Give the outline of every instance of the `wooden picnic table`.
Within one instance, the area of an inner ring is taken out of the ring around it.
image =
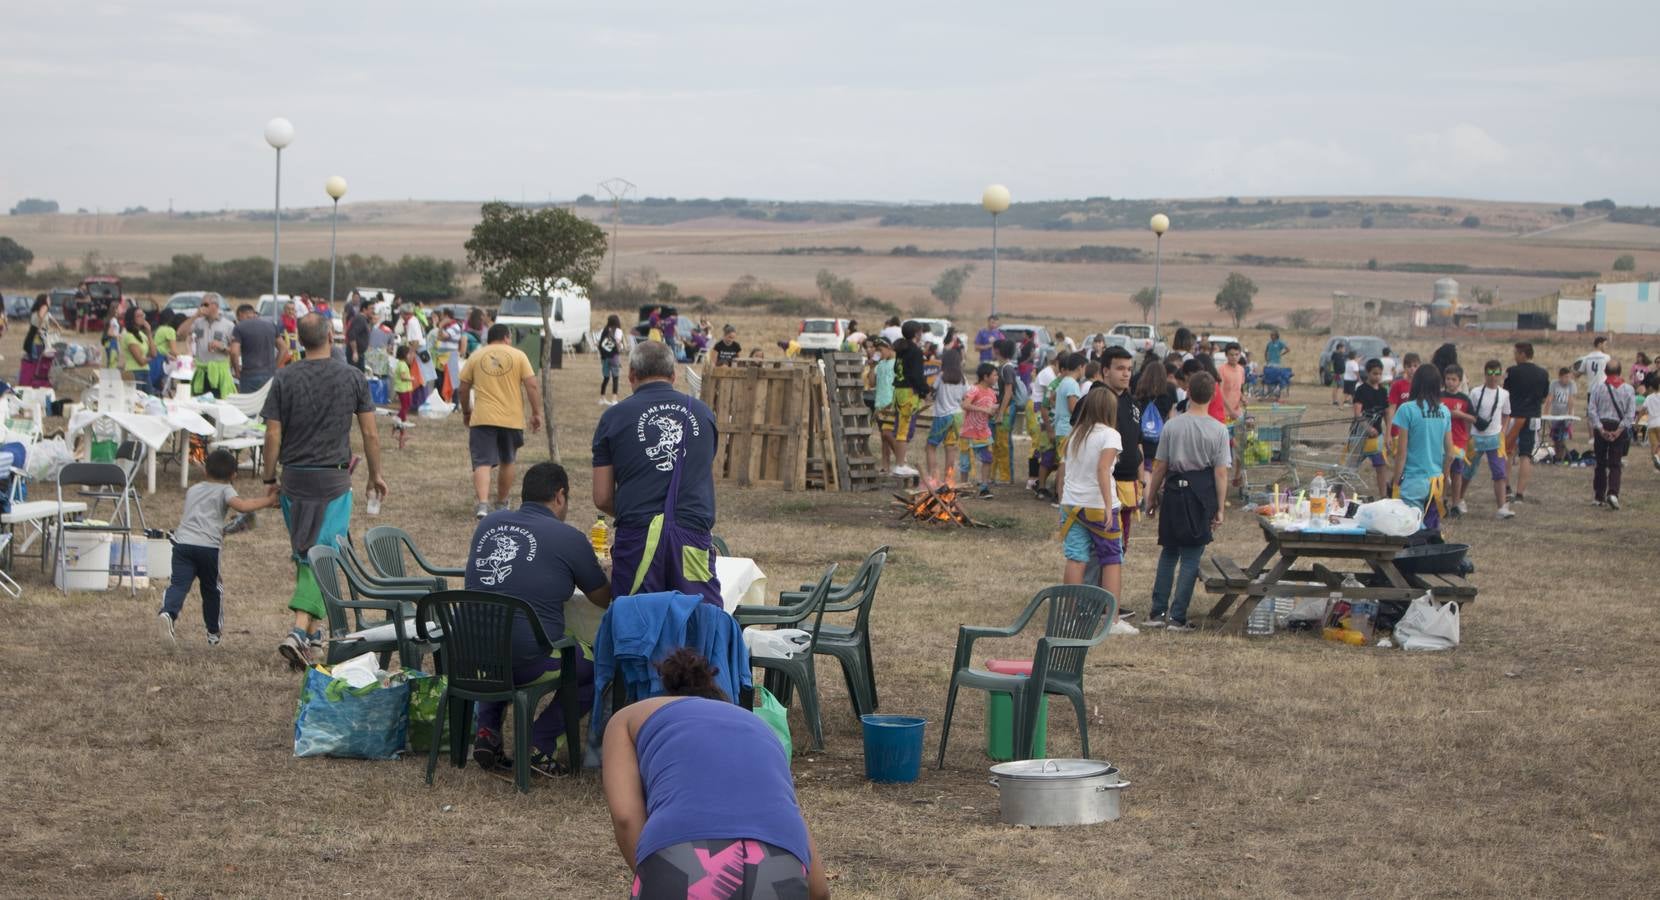
[[[1207,616],[1207,622],[1241,634],[1252,611],[1266,597],[1328,597],[1336,594],[1345,598],[1384,601],[1408,601],[1428,591],[1443,599],[1474,600],[1476,587],[1458,575],[1403,574],[1394,559],[1409,543],[1409,538],[1374,533],[1355,534],[1276,529],[1266,516],[1257,518],[1266,544],[1249,566],[1243,568],[1221,554],[1212,554],[1201,568],[1207,590],[1222,595]],[[1292,568],[1303,558],[1356,563],[1388,582],[1386,586],[1343,587],[1344,576],[1359,569],[1335,570],[1319,562],[1306,569]]]

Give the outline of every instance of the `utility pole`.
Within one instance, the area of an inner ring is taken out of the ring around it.
[[[626,196],[635,190],[636,185],[620,177],[608,179],[599,183],[598,186],[612,197],[614,206],[613,225],[611,245],[612,259],[610,283],[610,290],[615,291],[617,285],[616,278],[618,225],[620,220],[620,211],[621,203]]]

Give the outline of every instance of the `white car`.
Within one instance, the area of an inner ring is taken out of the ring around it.
[[[163,306],[164,310],[175,312],[188,316],[196,312],[204,302],[210,299],[216,301],[222,314],[229,314],[231,310],[230,303],[218,293],[209,291],[187,291],[173,294]]]
[[[564,347],[576,352],[586,352],[591,349],[592,319],[591,301],[584,289],[565,278],[559,278],[550,287],[552,336],[562,341]],[[522,337],[534,336],[539,345],[543,327],[541,302],[533,284],[521,284],[519,295],[504,297],[496,313],[495,323],[509,326],[514,331],[513,344],[519,345]]]
[[[910,321],[915,321],[924,326],[925,330],[920,337],[920,343],[938,348],[942,346],[946,335],[953,326],[950,320],[941,318],[914,318]]]
[[[1244,354],[1244,344],[1236,337],[1224,335],[1210,335],[1207,339],[1212,349],[1212,357],[1215,365],[1219,368],[1227,362],[1225,348],[1231,344],[1238,344],[1242,351],[1242,363],[1248,359],[1248,354]]]
[[[847,319],[837,318],[809,318],[802,321],[797,340],[798,346],[805,351],[837,351],[841,350],[849,332]]]
[[[1149,324],[1127,323],[1118,323],[1109,330],[1109,334],[1121,335],[1132,340],[1130,349],[1138,355],[1152,349],[1161,359],[1170,352],[1168,346],[1160,337],[1155,326]]]

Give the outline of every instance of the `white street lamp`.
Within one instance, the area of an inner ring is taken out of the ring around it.
[[[341,176],[336,175],[328,178],[325,183],[325,191],[333,199],[333,212],[331,218],[331,264],[330,271],[329,302],[331,311],[335,296],[336,244],[338,209],[339,200],[347,193],[347,181]]]
[[[274,317],[280,304],[276,302],[279,292],[280,250],[280,187],[281,151],[292,142],[294,135],[294,128],[287,119],[279,117],[270,120],[265,126],[264,137],[268,144],[276,150],[275,205],[273,249],[273,283],[272,290]]]
[[[1159,212],[1151,217],[1149,225],[1156,237],[1155,270],[1155,298],[1153,323],[1156,334],[1159,317],[1162,296],[1160,283],[1162,251],[1162,236],[1169,229],[1170,223],[1168,216]]]
[[[997,315],[997,216],[1009,208],[1011,201],[1010,191],[1002,184],[994,184],[985,188],[982,198],[982,207],[992,215],[993,231],[992,282],[990,315]]]

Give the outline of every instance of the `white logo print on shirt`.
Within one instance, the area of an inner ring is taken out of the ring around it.
[[[479,574],[479,583],[488,586],[501,585],[513,573],[513,564],[518,561],[524,544],[528,542],[528,552],[523,559],[527,562],[533,561],[537,551],[536,537],[526,529],[516,526],[505,525],[491,529],[481,536],[475,547],[472,566]]]
[[[679,448],[683,441],[688,424],[693,436],[700,436],[700,426],[697,419],[685,406],[678,404],[663,404],[652,406],[639,418],[636,428],[636,436],[640,443],[652,445],[646,448],[645,453],[659,471],[670,472],[675,468]],[[646,437],[648,426],[656,431],[655,443]]]

